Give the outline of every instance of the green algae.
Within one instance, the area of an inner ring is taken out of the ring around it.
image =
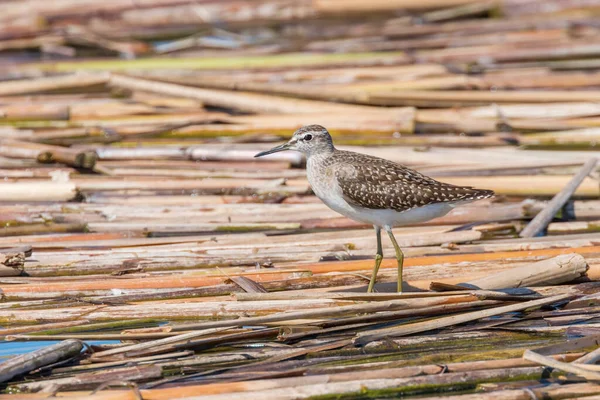
[[[517,375],[509,377],[504,377],[496,379],[480,379],[467,382],[458,382],[439,384],[416,384],[399,387],[383,389],[370,389],[363,387],[360,391],[337,394],[333,394],[313,396],[309,397],[310,400],[363,400],[387,398],[396,398],[405,396],[409,396],[440,393],[473,391],[477,389],[478,385],[484,383],[505,382],[529,380],[539,380],[542,375],[538,372],[534,373]]]
[[[158,326],[166,321],[164,319],[146,318],[140,319],[125,320],[88,324],[84,325],[53,329],[30,333],[30,335],[38,336],[62,334],[77,333],[85,332],[86,333],[127,328],[144,327],[144,328]]]
[[[328,65],[337,65],[341,63],[348,63],[369,60],[384,62],[404,55],[404,52],[389,52],[385,53],[371,52],[361,53],[292,53],[269,55],[243,56],[237,57],[198,57],[192,58],[152,57],[128,60],[117,60],[73,61],[33,64],[32,67],[48,71],[66,72],[75,71],[94,70],[111,71],[159,69],[174,69],[178,70],[187,69],[210,70],[261,68],[274,68]]]
[[[379,346],[371,346],[364,348],[344,348],[307,356],[310,358],[316,358],[334,356],[350,357],[369,353],[373,357],[338,361],[326,365],[338,366],[347,365],[347,366],[372,362],[381,362],[398,361],[398,366],[407,366],[429,364],[442,364],[454,362],[463,362],[481,360],[489,360],[520,357],[525,349],[550,344],[564,340],[564,336],[560,334],[537,335],[526,333],[503,334],[499,337],[473,338],[440,340],[407,346],[398,345],[398,349],[390,353],[390,347],[383,344]]]

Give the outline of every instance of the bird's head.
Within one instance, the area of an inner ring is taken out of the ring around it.
[[[319,125],[308,125],[302,127],[296,131],[288,142],[273,148],[269,150],[258,153],[253,157],[259,157],[278,152],[288,150],[295,150],[303,153],[308,157],[318,154],[324,154],[331,153],[334,149],[332,139],[327,129]]]

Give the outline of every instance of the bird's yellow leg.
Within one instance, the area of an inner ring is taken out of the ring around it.
[[[381,238],[381,228],[377,226],[374,226],[377,240],[377,252],[375,258],[375,264],[372,272],[372,276],[369,283],[367,292],[370,293],[373,291],[373,288],[376,281],[377,274],[381,264],[383,257],[382,245]]]
[[[397,289],[398,293],[402,293],[403,273],[403,265],[404,255],[397,242],[393,234],[391,227],[385,227],[386,230],[394,247],[396,255],[397,262],[398,268]]]

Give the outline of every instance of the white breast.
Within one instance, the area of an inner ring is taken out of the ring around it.
[[[335,211],[354,219],[351,215],[355,214],[355,208],[344,200],[344,196],[333,171],[332,168],[319,168],[313,158],[309,158],[307,165],[307,177],[315,195],[325,203],[329,207]]]

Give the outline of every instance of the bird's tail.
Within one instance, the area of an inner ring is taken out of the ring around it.
[[[474,200],[486,199],[487,198],[493,197],[496,193],[492,190],[482,189],[473,189],[473,190],[470,194],[470,198]]]

